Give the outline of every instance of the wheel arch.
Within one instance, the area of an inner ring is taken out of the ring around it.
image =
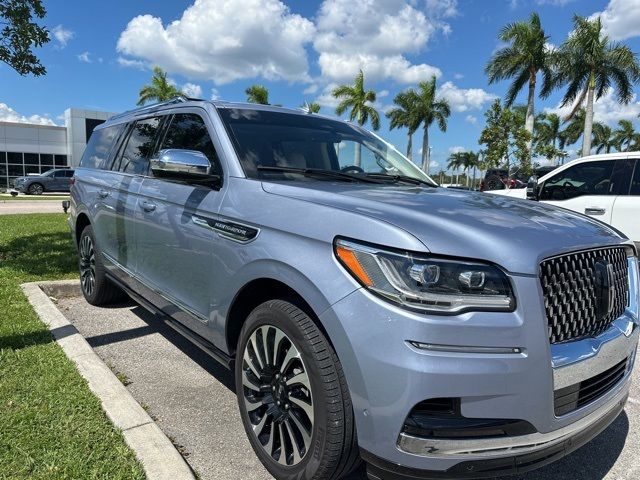
[[[235,355],[237,344],[242,327],[248,316],[257,306],[267,301],[279,299],[291,302],[307,314],[314,322],[322,332],[329,343],[333,346],[330,336],[319,318],[322,311],[315,311],[319,308],[312,307],[312,301],[308,301],[297,289],[279,279],[267,277],[261,277],[250,280],[241,287],[236,294],[227,312],[225,334],[228,353]]]
[[[75,237],[76,247],[79,243],[80,237],[85,227],[91,224],[91,223],[87,214],[83,212],[77,215],[75,226]]]

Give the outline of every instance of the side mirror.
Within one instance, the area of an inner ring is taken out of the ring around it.
[[[156,177],[183,181],[193,183],[218,186],[220,180],[220,176],[212,173],[212,167],[207,157],[201,152],[192,150],[176,149],[164,149],[159,152],[157,158],[150,159],[150,166],[151,170]]]
[[[538,201],[538,178],[534,175],[529,178],[526,189],[526,198],[528,199]]]

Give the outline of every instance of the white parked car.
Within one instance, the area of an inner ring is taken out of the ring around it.
[[[528,198],[559,206],[597,218],[617,228],[636,243],[640,243],[640,152],[622,152],[618,153],[594,155],[574,160],[539,178],[534,189],[508,189],[491,191],[486,193],[510,196],[516,198],[527,198],[527,190],[530,190]]]

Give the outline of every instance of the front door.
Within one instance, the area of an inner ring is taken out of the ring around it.
[[[153,303],[203,337],[209,337],[210,330],[208,326],[214,285],[215,273],[212,268],[214,244],[219,237],[207,224],[215,219],[224,193],[211,187],[154,178],[151,171],[142,183],[136,214],[136,237],[137,277],[148,290],[145,294],[154,296]],[[219,158],[205,121],[206,113],[201,108],[181,109],[167,120],[168,126],[158,149],[183,149],[200,151],[206,155],[214,168],[222,175]]]

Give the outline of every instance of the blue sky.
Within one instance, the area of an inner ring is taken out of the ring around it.
[[[484,113],[493,98],[504,96],[508,83],[489,85],[483,71],[486,63],[499,44],[496,34],[507,23],[527,18],[533,9],[539,13],[551,43],[560,44],[571,29],[573,13],[590,16],[601,12],[607,33],[640,53],[640,3],[636,0],[331,0],[316,1],[272,0],[198,0],[162,2],[148,0],[99,2],[43,0],[48,11],[45,22],[52,32],[52,41],[37,52],[49,72],[42,78],[22,77],[0,63],[0,120],[62,123],[61,114],[69,106],[118,112],[134,107],[140,87],[150,79],[150,66],[157,64],[167,70],[171,79],[181,88],[208,99],[245,100],[244,88],[256,82],[268,86],[271,102],[296,107],[307,101],[321,101],[323,113],[332,114],[336,105],[328,93],[334,84],[348,82],[360,66],[364,69],[367,86],[379,92],[377,106],[382,112],[388,109],[396,93],[436,74],[441,95],[450,101],[453,111],[446,134],[433,129],[431,133],[433,168],[438,169],[453,149],[478,149],[477,141],[484,122]],[[596,119],[614,125],[620,118],[636,119],[640,109],[638,98],[625,107],[616,106],[611,93],[596,105]],[[404,151],[406,143],[405,131],[389,131],[385,119],[379,133]],[[537,100],[537,110],[558,108],[560,91],[545,100]],[[420,147],[420,134],[413,141]]]

